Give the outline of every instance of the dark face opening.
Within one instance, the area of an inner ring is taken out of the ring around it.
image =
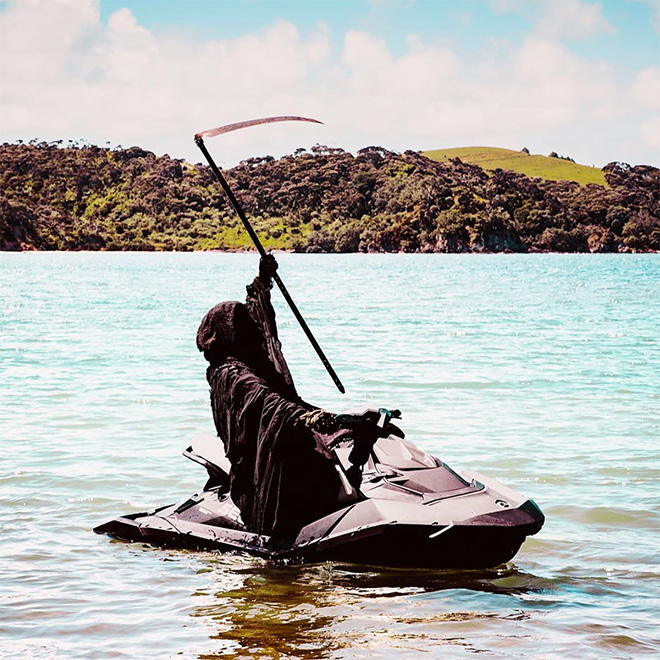
[[[234,358],[249,366],[256,367],[268,359],[263,335],[251,317],[246,306],[239,302],[226,302],[218,304],[206,314],[199,327],[197,334],[197,347],[213,367],[224,363],[229,358]]]

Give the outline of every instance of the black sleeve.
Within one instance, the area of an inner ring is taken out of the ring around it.
[[[271,303],[270,292],[257,276],[247,289],[246,305],[250,315],[262,332],[269,358],[277,372],[281,374],[294,396],[298,398],[290,371],[283,355],[280,342],[278,338],[275,313]]]
[[[216,428],[223,441],[227,457],[231,463],[230,484],[232,499],[241,511],[241,516],[248,529],[256,533],[286,536],[294,534],[306,524],[336,510],[340,483],[334,460],[319,437],[300,419],[306,408],[272,390],[265,381],[240,362],[230,361],[218,367],[210,368],[208,374]]]

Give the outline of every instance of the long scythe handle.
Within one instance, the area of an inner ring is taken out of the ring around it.
[[[215,175],[228,197],[233,207],[243,224],[255,246],[262,257],[266,256],[266,251],[225,179],[206,148],[202,137],[199,135],[194,138],[197,145],[205,157]],[[323,364],[340,392],[345,394],[345,388],[316,340],[307,324],[278,274],[274,272],[273,279],[278,287]]]

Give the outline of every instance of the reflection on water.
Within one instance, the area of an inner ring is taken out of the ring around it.
[[[277,565],[245,557],[221,555],[206,559],[203,571],[209,573],[213,581],[209,590],[197,592],[204,602],[196,608],[193,616],[205,619],[210,625],[212,639],[219,643],[220,650],[199,656],[203,658],[237,658],[252,654],[267,657],[321,658],[358,648],[363,652],[390,649],[402,652],[440,643],[471,647],[464,635],[438,637],[441,628],[481,626],[489,620],[524,621],[532,616],[521,609],[492,611],[442,607],[443,593],[459,590],[507,595],[518,595],[551,588],[551,581],[520,571],[512,564],[489,570],[456,571],[392,570],[333,563],[301,565]]]

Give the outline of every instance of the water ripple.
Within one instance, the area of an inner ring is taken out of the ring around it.
[[[408,437],[455,467],[478,469],[533,497],[548,515],[543,532],[525,543],[515,562],[489,571],[398,571],[346,565],[273,566],[249,557],[163,550],[96,537],[90,529],[113,516],[182,500],[204,483],[204,470],[179,456],[195,432],[212,431],[204,362],[193,344],[197,324],[206,310],[221,299],[239,299],[256,268],[254,254],[0,254],[0,499],[4,521],[0,544],[0,656],[11,658],[191,658],[236,657],[352,658],[469,657],[481,652],[497,658],[532,657],[629,658],[660,655],[656,613],[660,610],[660,405],[660,256],[649,255],[280,255],[281,275],[348,390],[347,398],[337,394],[282,301],[275,296],[283,344],[298,386],[307,399],[335,410],[366,403],[401,408]]]

